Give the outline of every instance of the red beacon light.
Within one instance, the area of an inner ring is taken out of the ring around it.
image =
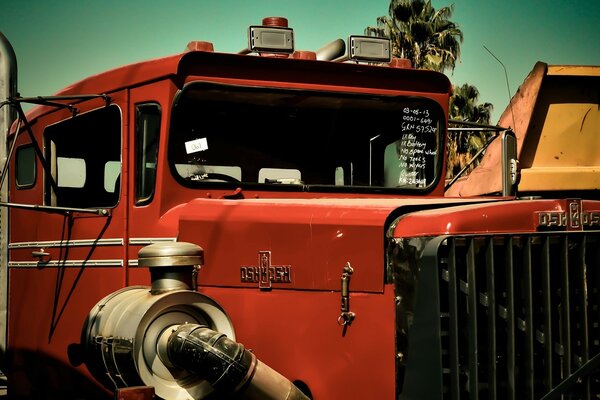
[[[317,56],[316,52],[310,51],[296,51],[290,56],[294,59],[312,60],[316,60]]]
[[[214,48],[213,43],[204,41],[190,41],[187,45],[185,50],[186,52],[195,51],[214,52]]]
[[[392,58],[389,64],[390,67],[395,68],[411,69],[413,68],[412,63],[410,59],[402,58]]]

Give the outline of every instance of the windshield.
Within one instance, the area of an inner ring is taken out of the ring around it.
[[[351,190],[396,190],[423,191],[432,187],[440,176],[444,113],[440,106],[430,99],[413,97],[364,95],[332,92],[232,86],[197,82],[189,85],[179,94],[173,109],[169,147],[169,158],[172,171],[183,184],[200,187],[225,185],[273,187],[303,190],[346,191]]]

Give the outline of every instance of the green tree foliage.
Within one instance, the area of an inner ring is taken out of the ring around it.
[[[489,125],[493,106],[491,103],[478,104],[479,92],[476,87],[468,84],[464,84],[461,86],[453,86],[453,93],[449,102],[449,112],[451,120],[474,122]],[[446,178],[450,179],[472,160],[473,156],[482,148],[489,138],[489,133],[478,131],[455,131],[449,136],[448,149],[448,165]],[[471,165],[471,170],[476,164]]]
[[[467,121],[485,124],[489,124],[493,107],[494,106],[490,103],[477,104],[480,93],[476,87],[465,83],[461,86],[453,86],[453,93],[450,99],[449,106],[449,112],[453,120]]]
[[[365,35],[390,38],[392,45],[392,53],[394,57],[409,59],[414,67],[420,69],[427,69],[443,72],[447,70],[453,71],[460,58],[460,47],[463,41],[463,34],[458,25],[451,21],[454,9],[453,4],[436,10],[431,4],[431,0],[390,0],[388,15],[377,18],[377,25],[365,28]],[[475,86],[465,84],[461,86],[454,86],[449,105],[449,119],[489,124],[493,107],[491,103],[478,104],[479,92]],[[454,132],[449,136],[448,145],[449,160],[446,178],[450,179],[467,164],[485,143],[487,139],[487,134],[475,131],[466,132]]]
[[[390,38],[392,42],[392,54],[396,57],[409,59],[415,68],[433,70],[442,72],[447,69],[452,71],[460,56],[460,46],[463,40],[463,35],[457,24],[451,21],[454,6],[447,6],[436,11],[431,4],[431,0],[391,0],[389,8],[389,16],[384,16],[377,18],[377,26],[365,28],[365,35]]]

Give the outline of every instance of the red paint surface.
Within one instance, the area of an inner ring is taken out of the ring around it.
[[[342,328],[336,323],[340,312],[340,294],[332,292],[282,291],[261,292],[257,289],[201,288],[201,292],[212,297],[228,310],[236,330],[236,340],[253,351],[259,359],[293,381],[299,380],[307,384],[315,399],[392,399],[395,394],[395,306],[393,296],[393,287],[387,285],[383,294],[352,293],[350,302],[351,310],[356,313],[356,318],[343,337]]]
[[[507,233],[518,233],[535,232],[540,229],[537,212],[568,212],[567,200],[509,200],[500,202],[495,202],[484,204],[464,205],[417,212],[402,217],[394,230],[394,237],[431,236],[449,234]],[[600,201],[582,201],[582,209],[586,212],[598,212],[600,208]]]
[[[131,265],[142,245],[129,243],[132,238],[176,238],[198,244],[205,249],[205,264],[199,273],[200,290],[220,303],[232,318],[238,341],[254,351],[258,358],[291,380],[306,382],[316,399],[393,398],[395,393],[395,312],[393,288],[384,285],[386,224],[392,214],[426,205],[438,207],[451,200],[443,198],[443,179],[426,199],[416,197],[394,198],[389,195],[339,194],[275,192],[243,192],[241,200],[218,200],[231,192],[226,190],[202,191],[182,187],[171,175],[166,159],[170,109],[177,93],[186,82],[201,80],[225,83],[374,94],[426,96],[446,105],[451,87],[446,76],[428,71],[398,69],[306,60],[270,59],[194,51],[123,67],[88,78],[63,90],[60,94],[107,93],[122,111],[122,196],[119,205],[111,210],[111,218],[81,215],[69,220],[60,215],[20,210],[11,211],[11,243],[71,240],[122,239],[122,244],[45,248],[53,261],[108,259],[117,261],[113,266],[10,268],[8,339],[12,363],[9,371],[13,396],[28,396],[41,389],[49,396],[100,398],[106,396],[84,366],[73,365],[68,355],[69,346],[79,343],[83,324],[93,306],[105,296],[127,285],[149,285],[148,270]],[[162,115],[155,197],[148,205],[136,206],[133,199],[135,183],[133,178],[135,105],[146,102],[159,103]],[[273,265],[291,265],[292,283],[275,283],[271,291],[260,291],[256,284],[240,282],[240,267],[257,264],[259,251],[271,251]],[[354,269],[350,285],[350,308],[357,316],[344,337],[337,321],[340,314],[342,269],[348,261]],[[44,127],[70,117],[70,113],[40,106],[29,113],[36,139],[42,144]],[[11,181],[11,201],[43,205],[43,170],[38,163],[36,187],[19,191]],[[29,262],[33,260],[31,247],[11,249],[10,262]],[[78,103],[79,113],[103,106],[102,99]],[[20,134],[17,145],[29,142],[27,135]]]

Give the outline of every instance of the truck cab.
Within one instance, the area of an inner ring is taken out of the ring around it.
[[[17,398],[137,398],[130,388],[143,388],[162,399],[244,398],[475,398],[493,393],[502,398],[537,398],[576,377],[563,393],[598,393],[598,304],[600,202],[584,199],[517,200],[512,196],[447,197],[444,188],[446,140],[450,83],[444,74],[404,67],[407,63],[392,59],[389,41],[366,37],[349,37],[346,50],[335,56],[293,49],[293,33],[284,18],[266,18],[262,25],[250,27],[248,49],[238,54],[217,53],[209,42],[191,42],[182,53],[118,68],[89,77],[49,97],[11,100],[21,113],[8,138],[14,153],[9,162],[8,361],[9,392]],[[18,106],[28,100],[39,104],[25,115]],[[226,358],[221,376],[212,376]],[[188,354],[220,354],[205,359]]]

